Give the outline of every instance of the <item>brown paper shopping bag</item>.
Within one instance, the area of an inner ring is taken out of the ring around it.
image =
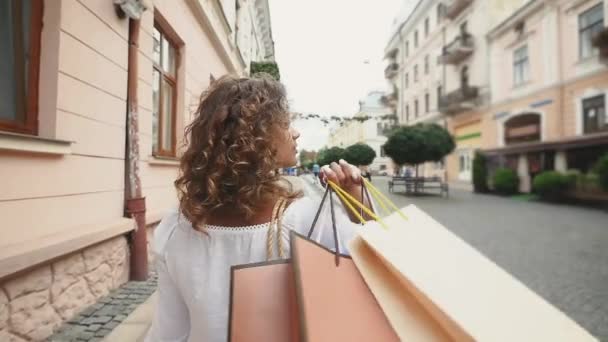
[[[291,246],[301,333],[301,340],[318,342],[329,341],[398,341],[398,337],[391,327],[373,295],[369,290],[350,257],[341,255],[339,249],[332,194],[329,194],[332,218],[332,225],[336,249],[332,251],[305,237],[294,232],[291,233]]]
[[[232,267],[229,328],[229,341],[236,342],[261,341],[269,342],[280,341],[398,341],[396,336],[374,298],[356,269],[351,259],[340,254],[335,223],[333,200],[330,187],[325,193],[306,238],[292,231],[291,238],[292,260],[280,260]],[[310,239],[324,204],[329,196],[331,205],[332,223],[335,246],[334,253]],[[280,213],[279,209],[279,218],[272,221],[280,221]],[[276,226],[279,232],[280,222]]]
[[[494,263],[415,206],[409,206],[399,212],[382,219],[388,230],[366,229],[361,231],[359,237],[350,242],[349,247],[355,263],[395,330],[403,340],[409,335],[410,340],[431,341],[441,340],[474,341],[598,341],[563,313],[536,294]],[[414,330],[425,339],[413,339],[411,334]],[[442,334],[434,335],[439,330]]]
[[[294,277],[290,260],[283,259],[259,263],[233,266],[231,270],[231,284],[229,316],[228,340],[232,342],[254,342],[263,341],[272,342],[299,341],[300,332],[295,297]],[[279,201],[273,210],[268,239],[268,260],[272,259],[275,248],[281,258],[285,257],[279,242],[281,237],[281,220],[282,212],[286,206],[285,201]]]

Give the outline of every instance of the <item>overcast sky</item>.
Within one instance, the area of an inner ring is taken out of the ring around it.
[[[292,111],[325,115],[352,116],[358,110],[358,102],[369,91],[377,89],[388,89],[384,76],[383,50],[388,41],[392,23],[403,3],[411,0],[269,0],[276,58],[281,74],[281,80],[286,86]],[[327,143],[329,131],[319,120],[301,120],[293,124],[302,133],[298,147],[308,149],[319,149]]]

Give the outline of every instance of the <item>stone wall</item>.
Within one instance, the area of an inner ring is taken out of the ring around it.
[[[45,339],[64,321],[107,294],[111,290],[127,282],[129,274],[129,252],[126,237],[119,236],[59,259],[51,263],[36,268],[24,274],[0,282],[0,341],[37,341]]]

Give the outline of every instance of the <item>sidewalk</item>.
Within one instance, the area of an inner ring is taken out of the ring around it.
[[[149,298],[134,311],[119,325],[108,335],[102,340],[103,342],[128,341],[138,342],[143,341],[151,324],[156,306],[158,291],[155,291]]]

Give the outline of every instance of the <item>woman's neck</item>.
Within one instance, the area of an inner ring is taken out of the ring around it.
[[[228,206],[216,210],[205,222],[210,225],[228,227],[234,227],[254,225],[262,224],[270,222],[274,205],[276,200],[267,203],[257,208],[254,215],[248,218],[243,214],[236,214],[236,210],[232,207]]]

